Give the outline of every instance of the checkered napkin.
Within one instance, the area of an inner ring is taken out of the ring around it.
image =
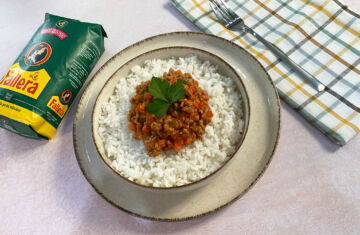
[[[360,16],[351,11],[337,1],[327,0],[229,0],[228,4],[238,15],[242,17],[246,24],[269,41],[276,45],[294,61],[321,81],[326,87],[325,91],[319,92],[286,66],[261,43],[251,36],[228,30],[219,23],[211,9],[207,0],[172,0],[173,5],[204,32],[222,37],[238,44],[256,57],[268,72],[274,83],[281,98],[289,104],[338,145],[344,145],[360,131]]]

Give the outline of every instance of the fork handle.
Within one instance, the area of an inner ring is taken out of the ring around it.
[[[248,27],[246,27],[245,31],[251,34],[260,41],[271,51],[277,56],[292,69],[308,81],[319,91],[325,90],[325,86],[316,79],[308,72],[298,65],[287,56],[286,54],[273,44],[269,42],[255,32],[255,31]]]

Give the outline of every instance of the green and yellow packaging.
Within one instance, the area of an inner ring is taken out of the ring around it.
[[[104,38],[106,34],[101,25],[83,22],[53,15],[46,13],[44,22],[36,32],[10,68],[0,81],[0,126],[8,130],[23,136],[35,139],[51,139],[57,128],[86,79],[104,51]]]

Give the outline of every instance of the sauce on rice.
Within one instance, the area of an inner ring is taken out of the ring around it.
[[[208,103],[209,98],[207,92],[203,90],[198,86],[198,82],[193,79],[190,73],[183,73],[179,70],[175,71],[171,68],[168,72],[163,74],[162,78],[172,84],[181,78],[186,93],[184,98],[172,104],[165,115],[161,117],[155,117],[155,115],[148,112],[144,107],[154,98],[148,91],[150,80],[142,83],[136,87],[136,95],[130,99],[131,107],[128,114],[129,128],[133,133],[133,137],[143,141],[149,156],[157,156],[163,151],[174,150],[178,151],[198,139],[201,139],[205,131],[206,125],[211,122],[213,115]]]

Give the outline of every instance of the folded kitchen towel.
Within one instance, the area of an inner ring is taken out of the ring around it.
[[[360,131],[360,16],[353,12],[336,0],[233,0],[227,1],[229,7],[242,17],[246,24],[269,41],[276,45],[294,61],[321,81],[327,88],[320,93],[285,65],[260,42],[251,36],[229,30],[222,26],[211,9],[208,0],[172,0],[173,5],[204,32],[222,37],[238,44],[256,57],[268,72],[276,87],[280,97],[295,109],[333,141],[340,145],[344,145]]]

